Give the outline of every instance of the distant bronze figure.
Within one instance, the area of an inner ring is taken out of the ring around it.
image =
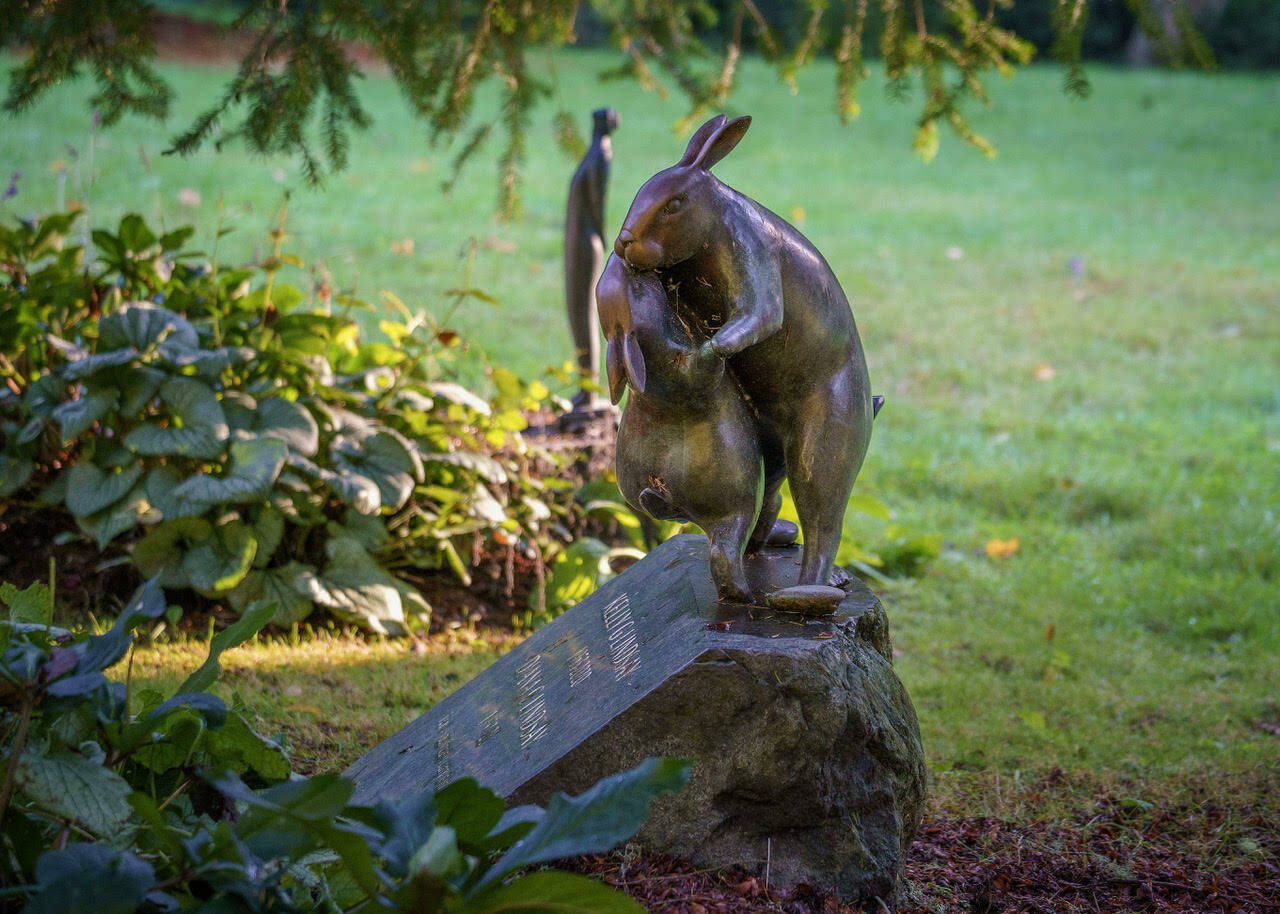
[[[800,232],[777,215],[719,181],[709,170],[738,144],[751,122],[750,116],[730,120],[720,114],[697,129],[679,163],[651,177],[637,193],[613,249],[634,272],[652,271],[663,283],[670,307],[700,341],[699,358],[723,357],[753,412],[763,464],[762,507],[751,539],[761,541],[760,531],[771,531],[781,503],[779,489],[788,479],[805,540],[799,586],[829,584],[841,537],[844,511],[866,451],[879,398],[871,398],[865,357],[848,301],[825,259]],[[715,481],[717,453],[706,456],[706,486],[721,491]],[[619,442],[619,465],[627,462]]]
[[[599,381],[600,355],[596,319],[595,283],[604,261],[605,243],[604,219],[607,184],[612,154],[610,134],[618,125],[618,118],[614,110],[601,108],[593,112],[593,135],[590,147],[575,171],[570,183],[566,216],[564,249],[566,297],[569,321],[579,367],[585,380],[595,383]],[[601,404],[599,397],[584,389],[574,399],[574,407],[590,409]]]
[[[607,343],[606,364],[611,401],[617,404],[628,386],[631,391],[619,423],[616,466],[619,488],[630,505],[654,518],[696,522],[708,535],[711,573],[722,601],[751,602],[753,598],[743,565],[743,556],[760,511],[764,485],[762,456],[754,417],[721,357],[708,351],[695,340],[670,307],[662,280],[654,271],[635,273],[618,257],[610,256],[597,287],[599,314]]]

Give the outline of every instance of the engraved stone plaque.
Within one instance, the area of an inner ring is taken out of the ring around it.
[[[769,638],[776,649],[790,640],[827,640],[879,606],[874,596],[860,582],[852,582],[852,593],[832,616],[815,619],[734,604],[720,604],[708,572],[706,538],[686,534],[671,539],[563,615],[536,632],[470,682],[353,764],[345,774],[356,782],[354,802],[368,803],[469,776],[503,796],[510,796],[673,677],[703,657]],[[747,571],[758,591],[793,585],[799,573],[799,548],[769,549],[750,561]]]

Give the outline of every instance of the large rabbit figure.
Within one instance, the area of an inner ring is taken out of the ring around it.
[[[752,540],[762,542],[772,528],[780,506],[779,488],[788,478],[805,540],[799,585],[828,584],[839,545],[845,508],[868,445],[874,412],[865,359],[849,303],[826,260],[798,230],[769,210],[718,180],[709,170],[740,142],[752,118],[718,115],[697,129],[679,163],[654,175],[638,190],[613,249],[635,271],[655,271],[666,285],[670,306],[703,337],[703,352],[726,359],[756,415],[765,473],[763,504]]]
[[[721,357],[703,351],[669,306],[662,280],[653,271],[635,273],[618,257],[610,255],[596,290],[599,318],[607,341],[606,364],[611,400],[617,405],[627,387],[631,390],[619,424],[616,466],[620,491],[633,507],[659,519],[693,520],[708,533],[711,573],[722,601],[753,602],[742,558],[762,504],[763,464],[754,417]]]

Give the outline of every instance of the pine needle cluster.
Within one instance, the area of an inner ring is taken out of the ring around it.
[[[563,109],[552,63],[549,80],[532,75],[529,57],[574,42],[584,0],[249,0],[234,28],[248,30],[254,38],[219,100],[173,140],[171,152],[186,154],[210,142],[242,141],[258,152],[297,155],[310,182],[347,165],[350,132],[370,125],[354,85],[372,58],[386,66],[410,106],[426,123],[433,140],[460,140],[447,188],[474,153],[497,132],[505,143],[499,158],[499,211],[508,216],[518,212],[520,168],[534,104],[542,97],[555,98],[554,124],[561,146],[572,154],[584,148],[573,118]],[[601,78],[630,78],[665,97],[668,82],[689,99],[690,111],[677,127],[682,130],[724,105],[734,87],[737,64],[745,47],[754,47],[776,66],[780,79],[797,91],[797,74],[819,54],[830,54],[836,63],[835,114],[844,122],[859,115],[858,90],[869,74],[865,55],[878,52],[890,94],[904,98],[921,95],[914,149],[927,160],[936,154],[943,125],[989,157],[996,151],[972,126],[963,110],[968,101],[990,104],[983,81],[992,71],[1006,77],[1033,56],[1034,45],[998,23],[997,12],[1024,0],[800,0],[763,10],[752,0],[585,0],[608,29],[622,62]],[[144,0],[0,0],[0,41],[21,44],[26,52],[12,69],[3,110],[12,114],[33,104],[51,85],[89,73],[99,87],[90,102],[108,125],[127,112],[162,118],[169,113],[173,93],[152,67],[154,6]],[[1176,66],[1213,66],[1210,52],[1195,28],[1185,0],[1126,0],[1163,59]],[[1066,66],[1066,91],[1083,96],[1089,89],[1081,65],[1081,45],[1090,5],[1104,0],[1050,0],[1055,38],[1049,53]],[[476,116],[476,89],[491,79],[498,84],[502,101],[491,119]]]

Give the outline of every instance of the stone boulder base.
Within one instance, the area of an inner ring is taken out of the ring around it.
[[[894,671],[886,617],[874,595],[856,581],[838,611],[820,622],[754,609],[735,622],[721,605],[715,645],[513,793],[512,802],[544,804],[555,790],[577,795],[602,777],[630,767],[650,756],[697,758],[690,785],[682,794],[658,800],[637,840],[647,851],[683,856],[701,865],[740,865],[787,889],[802,882],[876,908],[876,898],[892,908],[902,863],[921,818],[927,775],[914,708]],[[796,562],[784,553],[755,561],[748,572],[768,586],[785,586]]]

